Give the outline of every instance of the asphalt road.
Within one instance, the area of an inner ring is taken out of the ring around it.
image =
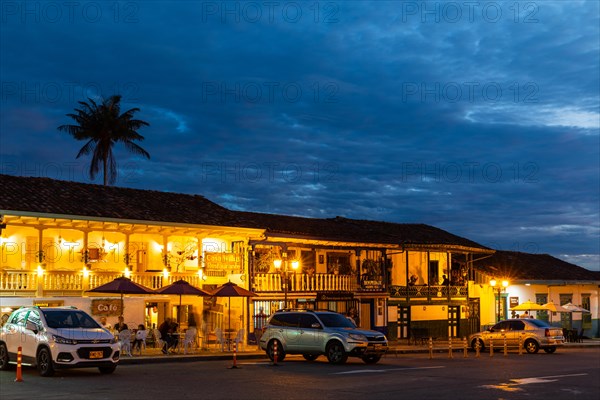
[[[330,366],[323,356],[313,363],[296,356],[289,356],[280,366],[271,366],[267,360],[249,360],[238,362],[239,369],[229,369],[232,361],[210,361],[183,363],[121,365],[113,375],[100,375],[96,369],[62,370],[53,378],[41,378],[34,369],[24,367],[23,376],[24,382],[14,382],[15,372],[0,372],[0,400],[85,399],[211,399],[316,399],[519,399],[569,400],[580,399],[598,400],[600,396],[600,349],[561,349],[554,354],[521,355],[496,353],[491,359],[487,353],[476,359],[473,352],[466,359],[456,353],[452,360],[445,354],[435,354],[433,359],[429,359],[427,354],[388,356],[376,365],[367,365],[356,359],[350,359],[345,366]]]

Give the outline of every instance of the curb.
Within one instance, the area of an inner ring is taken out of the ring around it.
[[[122,357],[119,362],[119,365],[130,365],[153,364],[181,362],[216,361],[222,361],[233,360],[233,353],[229,354],[187,355],[152,356],[130,357]],[[388,351],[385,356],[394,356],[406,354],[426,354],[429,352],[428,348],[396,348],[392,347]],[[269,360],[264,352],[254,352],[252,353],[237,353],[237,360]],[[574,343],[562,346],[564,349],[573,348],[600,348],[600,343]],[[439,346],[432,349],[433,353],[448,353],[448,348]],[[454,347],[452,353],[462,353],[465,349],[462,347]],[[469,347],[469,353],[474,353]]]

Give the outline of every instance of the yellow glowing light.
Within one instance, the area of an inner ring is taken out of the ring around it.
[[[294,270],[298,269],[299,265],[299,261],[295,260],[294,259],[291,263],[292,267]]]
[[[275,268],[277,269],[281,268],[282,262],[282,260],[281,259],[277,259],[273,261],[274,265]]]
[[[87,278],[89,275],[89,269],[84,265],[82,270],[83,276],[83,277]]]
[[[168,278],[169,274],[169,272],[167,268],[164,268],[163,270],[163,274],[164,278]]]
[[[40,265],[38,265],[37,268],[37,275],[40,276],[44,274],[44,270],[42,266]]]

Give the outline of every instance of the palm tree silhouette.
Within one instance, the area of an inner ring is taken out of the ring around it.
[[[112,147],[118,142],[122,142],[129,151],[149,159],[149,153],[133,141],[141,141],[145,138],[136,131],[143,126],[150,126],[147,122],[133,118],[134,114],[140,111],[139,108],[131,108],[120,115],[120,108],[121,95],[114,95],[98,104],[89,97],[88,102],[79,101],[80,109],[76,108],[74,114],[66,114],[76,122],[72,125],[60,125],[57,130],[67,132],[78,140],[87,140],[87,142],[79,151],[76,158],[93,153],[89,171],[90,176],[93,180],[102,166],[104,185],[114,184],[117,177],[117,166]]]

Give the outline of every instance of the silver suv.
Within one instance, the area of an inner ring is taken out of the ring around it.
[[[0,370],[8,370],[16,363],[18,346],[22,348],[22,365],[36,366],[41,376],[52,376],[57,368],[65,368],[98,367],[101,373],[108,374],[114,372],[119,360],[120,347],[114,336],[109,332],[101,327],[91,316],[84,311],[69,307],[45,308],[35,307],[23,307],[13,312],[0,331]]]
[[[278,310],[269,319],[260,340],[260,346],[267,354],[270,359],[274,360],[274,348],[277,343],[277,361],[282,361],[287,354],[302,354],[305,359],[311,361],[324,354],[331,364],[344,364],[349,356],[360,357],[365,363],[372,364],[377,363],[386,352],[388,348],[388,343],[385,335],[379,332],[357,328],[352,321],[338,313],[327,311],[297,310]]]

